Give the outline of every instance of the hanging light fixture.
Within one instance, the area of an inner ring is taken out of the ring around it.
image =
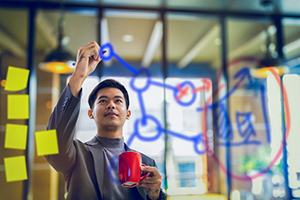
[[[271,74],[270,67],[274,72],[275,70],[280,77],[286,73],[288,73],[289,69],[287,66],[282,65],[281,59],[279,58],[278,57],[278,53],[277,53],[275,44],[271,42],[271,38],[270,33],[272,31],[272,27],[274,30],[274,26],[270,26],[270,24],[267,24],[265,31],[266,31],[266,52],[265,56],[261,62],[259,64],[256,69],[251,69],[250,73],[253,77],[258,78],[267,78],[267,76]],[[267,7],[268,7],[272,4],[272,0],[261,0],[260,4],[264,7],[265,15],[268,16],[267,11]]]
[[[44,61],[39,64],[39,68],[44,71],[55,73],[64,74],[73,73],[74,69],[73,63],[75,62],[74,55],[73,57],[71,53],[69,53],[67,49],[65,40],[66,38],[64,35],[63,29],[64,23],[64,14],[60,8],[60,16],[58,26],[58,46],[55,50],[51,52],[45,57]]]

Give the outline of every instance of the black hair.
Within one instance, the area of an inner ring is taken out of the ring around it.
[[[89,96],[88,101],[91,110],[92,108],[93,110],[93,106],[95,101],[96,100],[98,91],[104,88],[116,88],[120,90],[123,94],[125,99],[126,105],[127,110],[129,107],[129,97],[128,93],[126,89],[122,84],[117,81],[113,79],[106,79],[98,84],[92,91]]]

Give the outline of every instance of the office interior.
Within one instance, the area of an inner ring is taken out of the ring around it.
[[[67,193],[64,179],[47,162],[43,155],[38,155],[35,133],[39,131],[45,131],[51,113],[74,68],[73,64],[76,60],[77,49],[91,41],[96,41],[107,51],[98,67],[87,79],[83,86],[83,90],[80,114],[76,129],[76,139],[87,141],[96,134],[96,125],[87,116],[88,107],[87,98],[90,91],[99,81],[108,78],[113,78],[124,84],[129,92],[132,115],[124,127],[124,139],[129,146],[154,158],[162,178],[162,187],[170,200],[185,199],[287,200],[300,198],[300,162],[299,147],[300,93],[298,89],[300,84],[300,2],[296,0],[138,0],[0,0],[0,75],[1,79],[0,136],[0,199],[60,200],[65,199]],[[29,119],[8,119],[8,95],[18,95],[29,94]],[[7,73],[10,66],[29,70],[27,87],[18,91],[5,91]],[[23,149],[6,146],[7,132],[7,124],[27,125],[26,145]],[[24,155],[27,177],[20,180],[9,181],[7,177],[9,167],[5,166],[5,159]],[[49,55],[58,48],[70,56],[65,69],[61,66],[47,65]]]

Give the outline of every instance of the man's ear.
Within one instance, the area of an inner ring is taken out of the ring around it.
[[[131,111],[129,110],[127,110],[127,114],[126,119],[130,119],[131,113]]]
[[[93,110],[91,109],[88,110],[88,115],[90,119],[93,119],[94,118],[93,114]]]

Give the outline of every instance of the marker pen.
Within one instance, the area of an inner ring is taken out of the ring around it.
[[[90,57],[91,57],[95,58],[93,57],[95,54],[95,52],[91,52]],[[104,50],[102,51],[102,55],[108,51]],[[73,65],[74,67],[76,63],[75,62],[71,64]]]

